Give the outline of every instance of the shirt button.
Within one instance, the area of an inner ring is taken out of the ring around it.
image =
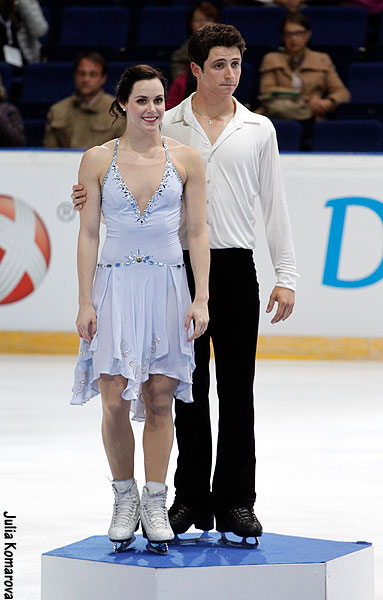
[[[212,158],[209,158],[208,160],[209,164],[212,160]]]
[[[207,141],[205,141],[205,145],[209,145],[209,142]]]
[[[210,180],[206,180],[206,183],[209,184],[210,182]]]

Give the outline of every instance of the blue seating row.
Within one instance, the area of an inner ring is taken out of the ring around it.
[[[312,151],[317,152],[383,152],[383,126],[381,122],[372,120],[351,120],[337,121],[321,121],[314,125],[312,144]],[[299,123],[292,121],[275,121],[274,124],[276,128],[279,147],[281,152],[298,152],[300,147],[301,129]],[[24,121],[28,147],[38,147],[42,145],[45,123],[45,119],[28,119]]]
[[[143,6],[140,11],[137,26],[137,13],[123,6],[70,6],[63,8],[61,16],[58,37],[48,50],[48,57],[61,59],[59,49],[83,47],[103,47],[115,56],[128,47],[133,54],[135,49],[145,47],[153,48],[170,47],[179,47],[187,37],[186,22],[189,5],[168,7],[160,6]],[[367,27],[367,13],[363,8],[325,6],[304,8],[304,12],[311,22],[313,28],[312,45],[326,45],[345,46],[356,49],[365,45]],[[275,49],[280,45],[280,39],[278,31],[280,22],[285,13],[284,9],[265,7],[243,6],[229,6],[222,8],[221,21],[238,27],[248,45],[263,45]],[[49,9],[44,9],[49,20]]]

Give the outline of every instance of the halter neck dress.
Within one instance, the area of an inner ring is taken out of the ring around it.
[[[193,342],[186,342],[193,329],[184,330],[185,319],[191,302],[178,232],[181,217],[183,183],[171,160],[166,143],[162,137],[166,159],[165,170],[160,184],[141,214],[138,204],[121,176],[117,162],[117,153],[120,139],[116,141],[112,161],[102,185],[101,200],[107,231],[93,285],[92,299],[97,315],[97,331],[90,344],[81,338],[71,404],[81,405],[99,393],[98,379],[102,373],[112,375],[120,374],[128,380],[121,397],[132,402],[133,420],[144,420],[145,416],[141,387],[151,374],[164,374],[179,381],[174,397],[185,402],[192,402],[191,384],[194,366]]]

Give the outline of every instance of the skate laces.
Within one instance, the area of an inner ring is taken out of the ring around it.
[[[146,495],[142,504],[142,508],[144,512],[146,517],[150,522],[151,527],[158,529],[168,525],[168,513],[166,507],[166,493],[159,492],[161,493],[150,495]]]
[[[115,490],[115,499],[113,519],[113,524],[116,524],[117,521],[123,525],[128,525],[135,519],[138,502],[138,498],[135,490],[129,490],[129,492],[122,493]]]

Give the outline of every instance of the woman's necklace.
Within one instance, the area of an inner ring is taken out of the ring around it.
[[[213,117],[209,117],[200,113],[192,104],[192,107],[193,111],[202,117],[208,120],[208,125],[212,125],[214,120],[220,117],[223,117],[231,114],[235,112],[235,105],[233,105],[232,110],[227,113]]]

